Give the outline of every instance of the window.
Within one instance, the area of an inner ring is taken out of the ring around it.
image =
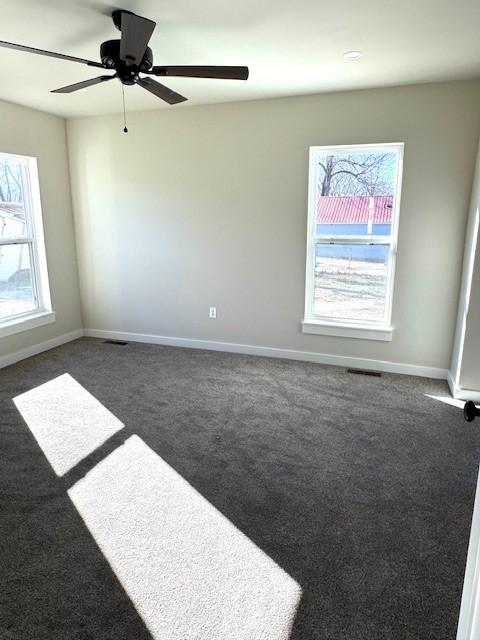
[[[304,332],[386,340],[392,337],[391,314],[403,153],[403,144],[394,144],[321,147],[310,147],[309,184],[309,208]]]
[[[0,153],[0,337],[54,321],[50,299],[41,213],[37,166],[35,158]]]

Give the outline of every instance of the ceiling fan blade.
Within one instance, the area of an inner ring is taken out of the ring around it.
[[[240,80],[247,80],[249,75],[249,71],[248,67],[242,66],[153,66],[149,73],[158,76],[169,76],[197,78],[229,79]]]
[[[92,61],[85,59],[67,55],[22,45],[3,41],[0,41],[0,47],[8,48],[12,49],[36,54],[60,59],[80,63],[99,68],[105,68],[103,64],[98,62]]]
[[[70,93],[104,82],[112,79],[116,77],[116,75],[106,76],[104,75],[70,85],[62,87],[58,89],[50,91],[53,93]]]
[[[136,83],[147,90],[171,105],[177,104],[186,101],[187,98],[175,92],[162,84],[161,84],[150,78],[139,78]]]
[[[157,24],[152,21],[132,13],[122,12],[121,23],[120,59],[128,65],[140,65],[152,34]]]

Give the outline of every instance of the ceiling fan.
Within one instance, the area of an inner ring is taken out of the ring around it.
[[[100,62],[94,61],[8,42],[0,41],[0,47],[8,48],[80,63],[93,67],[115,71],[114,75],[103,75],[53,90],[52,93],[70,93],[117,78],[125,85],[138,85],[171,105],[183,102],[187,99],[149,76],[166,77],[215,78],[222,79],[247,80],[249,73],[248,67],[242,66],[153,66],[153,54],[148,44],[156,26],[155,22],[126,10],[115,10],[112,14],[113,23],[121,32],[121,38],[104,41],[100,47]],[[148,74],[143,77],[139,74]]]

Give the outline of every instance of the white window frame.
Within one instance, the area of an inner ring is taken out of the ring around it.
[[[393,329],[391,322],[397,248],[404,151],[404,142],[391,143],[323,146],[312,146],[309,150],[309,174],[307,240],[304,319],[302,323],[302,333],[388,341],[392,341]],[[397,155],[397,170],[392,215],[392,227],[390,236],[339,236],[316,235],[316,227],[318,166],[315,160],[318,153],[335,153],[339,151],[349,154],[362,153],[383,153],[393,150]],[[384,318],[380,321],[357,320],[322,316],[314,313],[315,248],[317,244],[336,244],[358,245],[373,244],[390,246],[387,271],[387,286]]]
[[[55,322],[55,314],[52,308],[49,284],[42,215],[37,160],[33,157],[7,153],[0,153],[0,160],[6,159],[19,161],[21,166],[27,234],[26,237],[16,238],[0,238],[0,247],[19,244],[25,244],[29,246],[33,288],[36,308],[30,311],[0,319],[0,338]]]

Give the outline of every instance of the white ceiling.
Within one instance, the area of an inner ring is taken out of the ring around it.
[[[213,0],[126,0],[116,7],[127,9],[156,21],[157,26],[151,41],[155,64],[194,64],[247,65],[251,68],[248,82],[220,80],[169,78],[167,85],[189,98],[188,105],[294,95],[339,90],[475,77],[480,76],[480,2],[475,0],[336,0]],[[101,41],[120,37],[109,16],[114,7],[103,0],[0,0],[0,39],[96,60]],[[68,95],[50,94],[50,90],[98,75],[98,70],[78,64],[0,48],[0,98],[67,117],[121,112],[121,85],[116,81]],[[127,110],[157,109],[177,109],[185,106],[168,106],[139,87],[126,87]],[[342,52],[358,48],[365,53],[361,61],[349,62],[342,59]]]

